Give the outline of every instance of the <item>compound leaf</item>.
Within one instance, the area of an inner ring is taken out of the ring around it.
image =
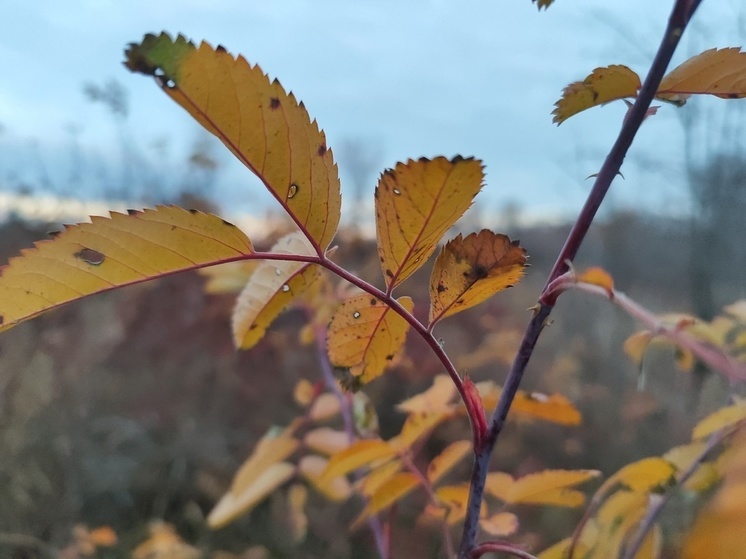
[[[249,349],[259,342],[274,319],[298,296],[305,292],[320,276],[320,268],[316,265],[303,262],[266,260],[256,267],[238,298],[232,315],[232,326],[235,345],[242,349]],[[270,252],[277,254],[300,255],[313,255],[313,249],[303,235],[298,232],[294,232],[282,237],[272,248]]]
[[[442,319],[477,305],[498,292],[512,286],[523,276],[526,259],[525,250],[515,241],[511,241],[507,236],[486,230],[477,233],[473,233],[464,238],[460,235],[447,243],[442,249],[435,262],[430,281],[430,326]]]
[[[383,302],[369,295],[358,295],[344,301],[335,312],[329,325],[327,345],[330,362],[336,367],[348,368],[351,375],[357,378],[360,383],[366,383],[380,376],[388,365],[400,350],[405,340],[409,325],[404,319]],[[410,313],[413,309],[412,298],[402,296],[398,301]]]
[[[444,157],[438,157],[432,160],[422,158],[417,161],[409,160],[406,164],[400,163],[382,174],[375,192],[376,222],[379,258],[387,285],[391,289],[403,281],[423,265],[433,252],[443,235],[466,211],[481,188],[483,180],[483,167],[480,161],[459,157],[449,160]]]
[[[726,99],[733,99],[746,97],[746,52],[742,52],[739,47],[718,49],[710,49],[689,59],[666,75],[662,80],[656,94],[657,98],[675,103],[682,106],[692,94],[707,94]]]
[[[91,222],[67,227],[53,239],[37,242],[35,248],[23,250],[20,257],[11,258],[8,264],[0,269],[0,331],[55,307],[86,296],[178,272],[210,265],[253,254],[252,244],[241,230],[216,216],[174,207],[160,206],[153,210],[132,211],[127,215],[112,212],[110,218],[92,217]]]
[[[616,100],[636,96],[641,84],[639,76],[628,67],[621,65],[614,65],[604,68],[596,68],[585,80],[569,84],[563,91],[562,96],[556,103],[553,112],[553,122],[559,125],[572,116],[587,109]]]
[[[180,35],[175,39],[163,33],[157,36],[148,33],[139,44],[131,43],[126,51],[125,64],[131,71],[155,76],[162,89],[210,132],[219,138],[233,154],[259,178],[297,224],[308,236],[319,251],[326,249],[335,235],[339,221],[341,200],[338,172],[324,134],[310,118],[304,106],[284,90],[277,80],[271,81],[258,66],[252,66],[241,56],[236,58],[221,47],[215,49],[205,42],[197,46]]]

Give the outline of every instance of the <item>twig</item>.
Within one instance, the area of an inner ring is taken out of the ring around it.
[[[646,115],[648,109],[684,31],[701,0],[676,0],[663,37],[649,72],[615,142],[605,160],[583,207],[549,275],[544,289],[567,270],[567,262],[573,260],[613,180],[619,171],[629,148]],[[483,447],[476,450],[469,500],[460,549],[460,559],[470,559],[472,550],[476,547],[478,520],[490,457],[546,319],[550,314],[555,301],[549,299],[538,304],[533,317],[527,327],[514,362],[509,372],[491,421]]]

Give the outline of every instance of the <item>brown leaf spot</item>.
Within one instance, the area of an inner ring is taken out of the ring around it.
[[[377,299],[373,298],[370,300],[370,304],[373,306],[377,304]]]
[[[447,290],[447,286],[446,288],[443,283],[439,283],[437,287],[438,294],[439,293],[441,293]]]
[[[99,252],[89,248],[83,248],[78,252],[73,255],[91,265],[98,265],[102,264],[105,259],[105,255]]]
[[[393,276],[393,272],[389,269],[388,268],[385,272],[386,276],[392,278]]]
[[[188,212],[192,214],[196,214],[199,213],[199,210],[195,209],[191,208],[193,209],[189,209]]]
[[[393,360],[394,356],[393,354],[389,354],[385,356],[385,360],[389,361]]]
[[[2,315],[0,315],[0,324],[1,326],[4,322],[4,316]]]
[[[327,150],[327,147],[323,144],[319,146],[318,151],[318,155],[320,156],[324,156]]]
[[[280,106],[280,102],[279,98],[274,97],[270,99],[270,109],[275,110],[279,108]]]
[[[227,51],[227,49],[222,45],[218,45],[215,50],[217,51],[215,52],[226,53]]]
[[[482,266],[478,265],[474,267],[474,275],[476,279],[482,279],[486,277],[487,277],[488,273],[486,269]]]
[[[127,209],[127,214],[130,215],[136,215],[141,213],[140,211],[133,209]]]

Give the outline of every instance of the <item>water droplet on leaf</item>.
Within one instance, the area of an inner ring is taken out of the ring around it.
[[[289,187],[288,191],[287,196],[288,199],[292,198],[297,194],[298,190],[298,186],[295,184],[291,184]]]
[[[282,271],[278,268],[276,268],[275,271],[276,275],[278,276],[282,275]]]
[[[285,292],[289,292],[290,290],[290,286],[286,284],[285,283],[282,287],[282,291]]]
[[[358,318],[361,316],[360,313],[361,312],[355,311],[353,314],[353,318],[357,319]]]
[[[396,195],[400,195],[401,193],[402,192],[398,189],[393,189],[393,193]]]

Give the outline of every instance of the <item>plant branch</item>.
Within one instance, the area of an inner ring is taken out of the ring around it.
[[[560,252],[545,285],[544,291],[552,281],[567,271],[568,262],[572,262],[580,247],[610,186],[620,169],[629,148],[646,115],[648,109],[685,29],[701,0],[676,0],[661,42],[654,60],[636,99],[625,120],[617,138],[603,164],[585,203]],[[475,549],[479,515],[490,458],[536,343],[555,301],[551,298],[538,304],[527,327],[514,362],[509,372],[489,427],[483,447],[477,450],[472,474],[471,489],[460,549],[460,559],[470,559],[471,551]]]
[[[676,325],[668,325],[660,318],[621,292],[614,290],[610,291],[603,287],[583,282],[576,282],[570,273],[557,279],[567,278],[567,281],[557,285],[556,290],[575,289],[604,298],[614,303],[641,322],[656,335],[667,337],[679,346],[691,351],[698,359],[714,370],[720,371],[733,383],[746,381],[746,363],[741,362],[718,348],[699,340]]]

